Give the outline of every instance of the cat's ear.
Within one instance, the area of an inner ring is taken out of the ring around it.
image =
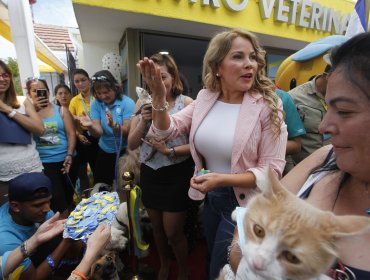
[[[331,227],[333,232],[332,231],[332,235],[336,238],[344,237],[346,236],[359,235],[368,232],[370,232],[370,218],[362,216],[349,215],[341,216],[334,216],[334,214],[331,218],[331,222],[333,223]]]
[[[254,174],[256,178],[256,183],[257,187],[261,190],[262,194],[267,197],[273,197],[277,195],[278,194],[286,193],[287,191],[283,186],[278,179],[276,172],[270,167],[266,167],[261,170],[258,170],[254,172]]]

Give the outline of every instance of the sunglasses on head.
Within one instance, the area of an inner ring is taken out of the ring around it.
[[[45,81],[45,77],[41,76],[31,76],[33,77],[28,77],[26,80],[26,82],[31,81],[36,81],[40,80]]]
[[[109,79],[107,77],[102,75],[103,76],[94,76],[90,79],[94,82],[99,81],[106,81]]]

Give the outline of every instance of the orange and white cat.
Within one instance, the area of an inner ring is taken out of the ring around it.
[[[293,194],[283,187],[271,170],[266,170],[256,175],[256,183],[261,192],[253,197],[245,208],[238,207],[232,214],[233,218],[237,223],[239,239],[238,244],[242,253],[242,257],[235,276],[228,264],[222,269],[219,280],[227,279],[250,280],[284,280],[288,279],[295,280],[317,280],[332,279],[325,275],[337,257],[337,244],[340,239],[349,236],[358,235],[370,230],[370,218],[358,216],[336,216],[331,212],[319,210]]]

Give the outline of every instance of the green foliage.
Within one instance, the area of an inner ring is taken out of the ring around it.
[[[23,95],[23,93],[20,79],[19,72],[18,64],[16,59],[9,57],[8,56],[7,62],[8,66],[10,69],[13,75],[13,81],[17,95]]]
[[[16,60],[16,59],[9,57],[8,56],[7,62],[8,66],[12,72],[14,78],[15,77],[19,77],[19,71],[18,64]]]

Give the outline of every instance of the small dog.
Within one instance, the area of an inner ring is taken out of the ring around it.
[[[129,236],[129,224],[127,208],[127,204],[128,203],[124,202],[119,205],[119,207],[115,217],[112,221],[111,228],[111,239],[109,243],[107,245],[105,249],[109,251],[114,250],[121,251],[125,249],[127,245]]]
[[[96,183],[92,189],[87,189],[90,191],[89,196],[93,196],[96,193],[105,191],[108,192],[113,192],[114,190],[112,186],[105,183]]]
[[[115,217],[112,221],[111,228],[111,239],[104,249],[101,253],[103,255],[107,255],[112,252],[118,253],[126,249],[129,241],[129,223],[127,209],[127,203],[123,201],[120,205]],[[125,268],[120,258],[116,258],[116,270],[121,271]]]
[[[116,255],[113,251],[109,253],[104,255],[97,260],[91,267],[88,279],[91,280],[119,280],[119,278],[117,269],[116,264]]]

